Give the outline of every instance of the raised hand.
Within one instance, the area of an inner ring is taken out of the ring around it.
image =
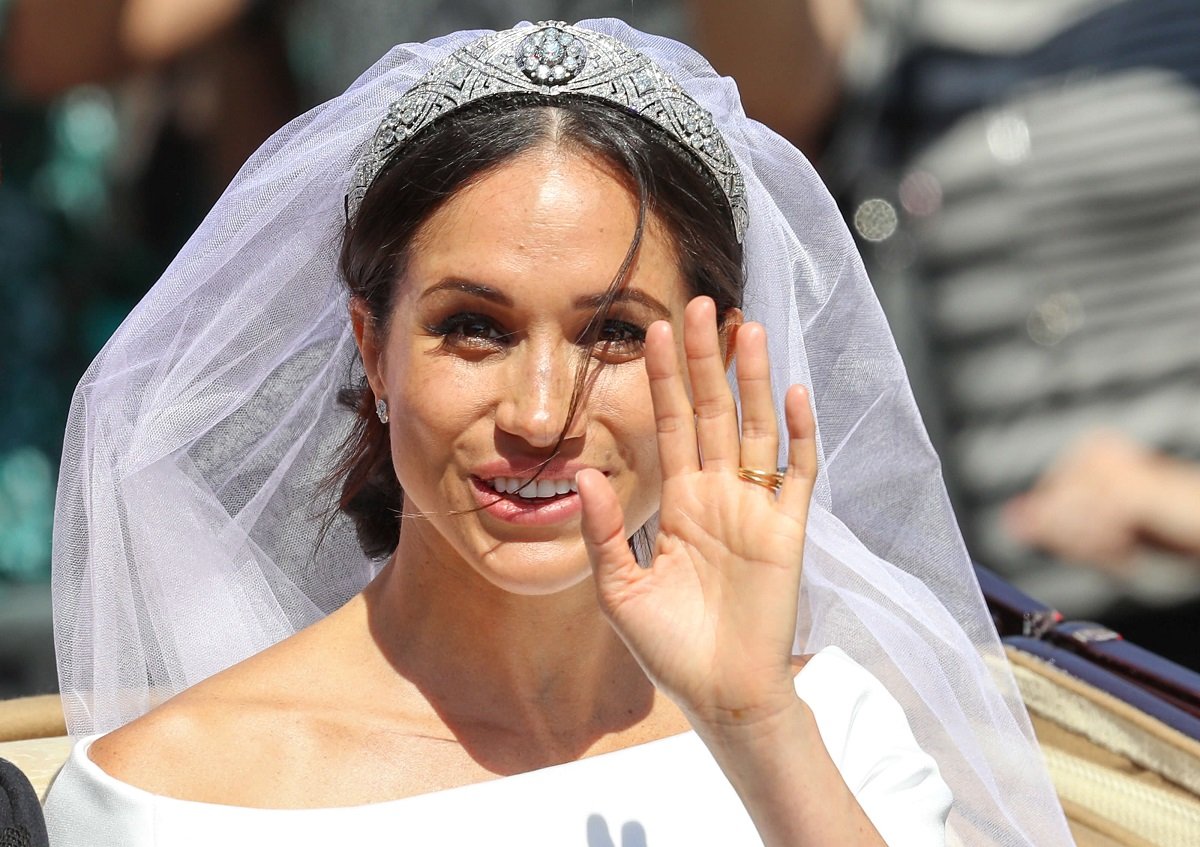
[[[739,477],[739,468],[775,472],[779,437],[770,383],[765,331],[758,323],[741,326],[736,333],[736,373],[743,407],[740,434],[736,406],[727,383],[713,300],[701,296],[687,306],[684,321],[685,378],[670,324],[658,321],[647,330],[646,357],[663,476],[659,531],[651,567],[641,569],[628,548],[620,505],[610,485],[600,472],[582,471],[577,479],[583,503],[583,535],[593,565],[601,607],[653,682],[682,708],[694,724],[744,723],[771,716],[795,703],[791,657],[807,515],[817,467],[814,425],[806,391],[800,385],[789,388],[784,402],[788,433],[788,464],[779,492]]]

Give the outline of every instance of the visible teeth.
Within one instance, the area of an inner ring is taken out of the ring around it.
[[[549,498],[577,492],[577,488],[574,480],[562,479],[555,480],[545,479],[525,481],[519,478],[495,477],[490,482],[491,487],[499,493],[516,494],[527,499],[536,499]]]

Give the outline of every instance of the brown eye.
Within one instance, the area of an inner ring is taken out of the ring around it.
[[[502,336],[490,322],[482,319],[470,318],[464,320],[456,327],[456,331],[464,337],[477,338],[486,338],[497,339]]]
[[[645,340],[645,329],[625,321],[611,319],[606,322],[599,335],[598,342],[623,347],[633,347],[640,346]]]
[[[452,345],[456,343],[477,346],[503,346],[511,335],[489,317],[475,313],[455,313],[439,323],[426,328],[431,334],[443,337],[445,344]]]

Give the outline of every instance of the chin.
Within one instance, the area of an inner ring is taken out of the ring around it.
[[[501,542],[474,561],[474,569],[485,580],[500,589],[512,594],[527,596],[542,596],[556,594],[575,587],[593,576],[581,538],[568,542],[559,541],[543,542]]]

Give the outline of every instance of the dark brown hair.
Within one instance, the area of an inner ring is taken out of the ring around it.
[[[457,192],[520,154],[550,145],[597,157],[627,181],[639,203],[637,230],[624,262],[609,287],[606,300],[588,325],[593,343],[638,251],[648,211],[664,224],[692,294],[712,296],[720,316],[741,305],[743,283],[741,246],[737,241],[727,201],[715,180],[672,136],[637,115],[592,98],[515,95],[476,101],[426,128],[396,152],[366,194],[353,221],[345,227],[339,267],[350,294],[364,302],[378,333],[386,336],[395,288],[404,278],[406,264],[421,226]],[[341,401],[356,411],[356,422],[333,478],[341,480],[340,508],[354,520],[361,548],[372,557],[389,556],[398,543],[403,495],[392,466],[387,427],[376,418],[373,394],[364,379],[341,392]],[[581,398],[587,369],[579,369],[564,434]]]

